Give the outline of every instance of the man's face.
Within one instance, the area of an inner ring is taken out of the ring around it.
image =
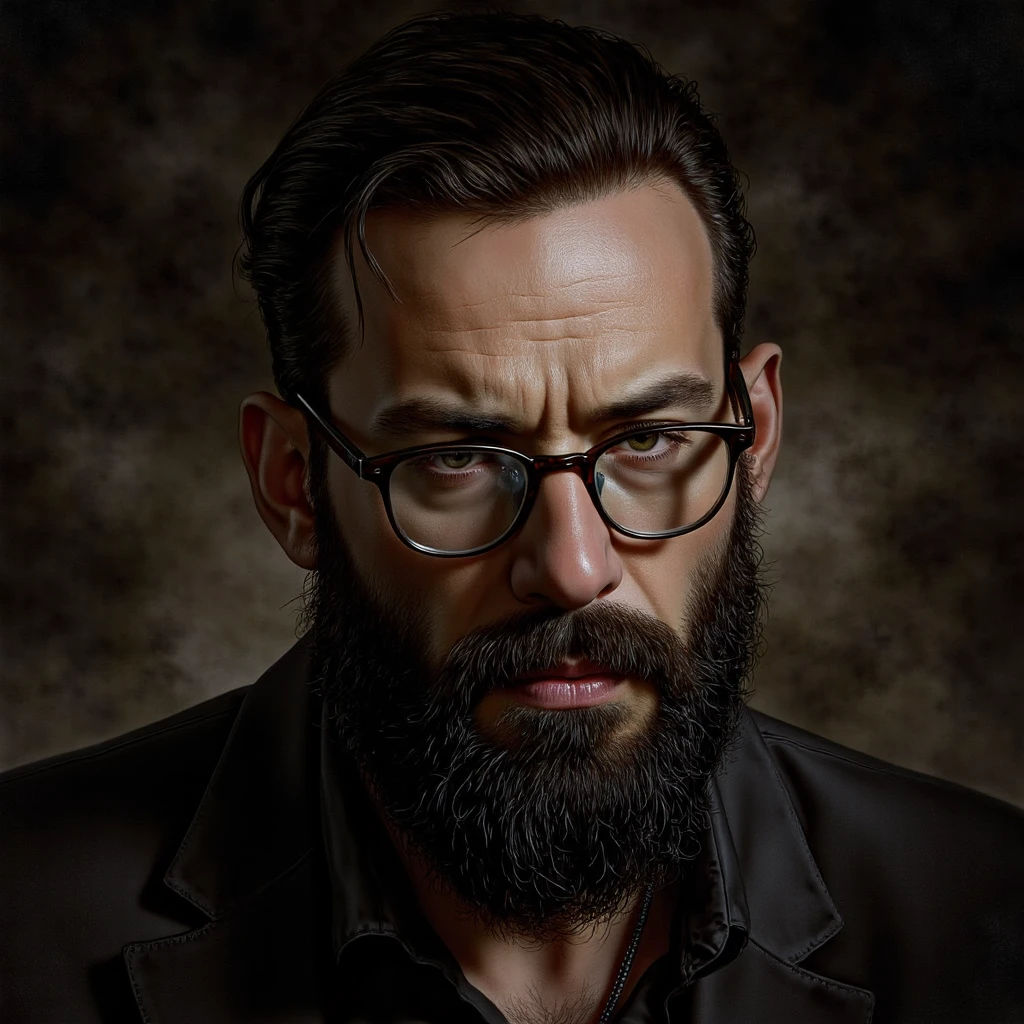
[[[677,186],[665,183],[611,196],[511,225],[479,226],[470,215],[422,215],[390,210],[370,215],[368,245],[394,284],[400,301],[394,302],[363,267],[359,277],[366,326],[364,343],[354,345],[329,378],[329,402],[348,436],[370,455],[419,444],[465,440],[468,433],[394,414],[403,407],[428,401],[453,412],[509,421],[509,430],[479,438],[532,454],[580,452],[640,421],[728,419],[721,336],[712,319],[712,256],[699,217]],[[575,473],[560,473],[546,479],[531,517],[520,534],[495,551],[469,559],[435,559],[410,550],[394,537],[375,489],[332,460],[328,485],[341,530],[362,577],[424,617],[427,661],[436,667],[460,636],[529,608],[552,607],[567,611],[605,600],[645,613],[681,632],[696,561],[723,548],[732,518],[732,500],[712,522],[693,534],[660,542],[632,540],[608,531]],[[612,407],[680,373],[710,381],[714,396],[708,404],[672,402],[630,418],[607,414]],[[344,311],[354,323],[355,304],[343,262],[335,275]],[[649,697],[641,680],[632,680],[624,699],[640,715]],[[484,719],[497,709],[482,707]]]
[[[343,741],[359,761],[385,813],[441,878],[494,922],[538,930],[545,922],[566,925],[612,911],[639,881],[654,880],[693,853],[706,786],[732,726],[757,636],[756,512],[745,473],[716,519],[691,534],[662,541],[631,540],[609,530],[574,472],[547,477],[525,528],[499,548],[473,558],[441,559],[412,551],[394,536],[376,490],[331,459],[317,501],[318,577],[310,610],[317,642],[317,678]],[[331,406],[344,431],[368,454],[468,437],[452,420],[486,417],[506,423],[502,430],[473,438],[536,454],[579,452],[639,424],[730,419],[719,334],[711,316],[711,254],[699,218],[675,185],[641,188],[511,225],[478,226],[467,216],[378,212],[368,222],[368,244],[396,288],[397,303],[361,268],[366,338],[343,358],[328,382]],[[554,708],[537,702],[522,676],[556,678],[583,664],[611,679],[610,698],[590,707]],[[624,415],[621,408],[653,385],[685,378],[706,382],[704,401],[697,387]],[[337,271],[337,287],[347,316],[356,310],[346,273]]]

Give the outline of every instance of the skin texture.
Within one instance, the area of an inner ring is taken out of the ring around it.
[[[368,242],[399,295],[396,303],[359,263],[356,269],[365,312],[365,339],[348,351],[329,376],[331,411],[344,433],[370,456],[410,445],[464,439],[465,433],[420,427],[401,433],[378,426],[380,414],[397,402],[420,398],[515,421],[486,439],[532,454],[582,451],[636,422],[608,417],[606,407],[655,379],[684,372],[710,380],[716,397],[708,409],[672,405],[646,414],[645,421],[732,419],[725,395],[722,342],[711,313],[711,252],[698,215],[675,184],[655,182],[513,224],[481,224],[462,214],[431,215],[402,210],[375,211],[368,220]],[[572,611],[599,601],[614,602],[653,616],[685,636],[684,610],[691,595],[689,581],[699,560],[722,548],[733,518],[734,492],[714,520],[692,534],[661,541],[635,541],[608,530],[575,473],[549,476],[523,530],[496,550],[468,559],[434,559],[406,548],[393,533],[376,490],[332,457],[328,471],[329,496],[357,569],[393,605],[426,615],[427,660],[435,666],[465,633],[534,607]],[[630,911],[587,935],[532,947],[488,936],[427,884],[417,864],[408,864],[427,917],[461,962],[468,978],[501,1007],[534,992],[548,1007],[575,1001],[587,979],[612,975],[633,923]],[[265,392],[246,398],[240,416],[241,444],[258,511],[292,562],[315,569],[314,524],[307,486],[309,443],[302,414]],[[753,347],[741,364],[750,395],[758,434],[749,456],[753,500],[764,500],[781,442],[781,351],[773,344]],[[656,901],[632,978],[666,949],[672,896],[665,891]],[[622,696],[635,729],[658,699],[643,680],[629,680]],[[336,287],[342,311],[355,312],[347,267],[336,260]],[[498,695],[487,695],[478,711],[482,729],[498,713]]]

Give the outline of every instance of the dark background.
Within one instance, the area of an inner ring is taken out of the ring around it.
[[[847,2],[577,2],[511,5],[609,29],[646,44],[665,66],[697,80],[749,182],[750,216],[758,232],[746,339],[778,341],[785,349],[786,443],[771,494],[767,550],[776,582],[755,703],[761,708],[871,753],[1024,803],[1021,485],[1021,188],[1022,8],[1002,0]],[[178,4],[5,0],[2,16],[3,334],[2,423],[3,520],[1,764],[11,765],[118,733],[251,680],[291,642],[302,575],[280,553],[253,510],[235,439],[237,402],[247,391],[271,386],[261,327],[246,287],[231,281],[240,188],[321,83],[386,29],[427,5],[375,2],[189,0]]]

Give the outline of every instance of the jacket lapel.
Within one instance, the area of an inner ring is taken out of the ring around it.
[[[257,681],[246,696],[200,806],[164,878],[164,884],[202,911],[210,921],[195,931],[125,946],[124,956],[142,1019],[153,1024],[202,1021],[312,1022],[324,1019],[320,1009],[321,975],[329,949],[329,911],[322,918],[314,894],[322,880],[316,840],[319,828],[319,709],[308,695],[308,646],[301,640]]]
[[[692,1024],[733,1024],[737,1021],[756,1019],[759,1024],[791,1024],[804,1021],[819,1024],[870,1024],[875,999],[870,991],[807,971],[799,963],[839,932],[843,923],[815,863],[789,795],[751,713],[744,716],[740,738],[713,790],[712,862],[719,865],[720,886],[734,894],[728,901],[734,906],[744,899],[740,926],[747,929],[745,944],[733,935],[732,946],[743,950],[731,959],[721,955],[696,971],[696,982],[683,997],[689,1000]]]
[[[195,931],[126,947],[125,959],[142,1019],[149,1024],[181,1024],[208,1021],[220,1024],[250,1024],[255,1021],[312,1024],[325,1020],[319,995],[325,990],[323,948],[315,939],[324,932],[320,922],[314,920],[310,857],[283,878],[277,880],[258,897],[244,904],[225,920],[215,920]]]
[[[739,957],[730,964],[699,980],[691,991],[691,1024],[733,1024],[744,1021],[756,1021],[761,1024],[869,1024],[872,1018],[874,1000],[872,994],[862,989],[819,976],[778,958],[751,941]]]

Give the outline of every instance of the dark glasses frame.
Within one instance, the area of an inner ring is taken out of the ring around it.
[[[329,446],[353,472],[379,489],[391,527],[400,540],[413,550],[435,557],[470,557],[493,550],[521,529],[530,515],[544,477],[551,473],[569,470],[580,476],[603,521],[618,533],[635,539],[656,540],[679,536],[700,528],[720,511],[731,488],[738,459],[755,441],[755,427],[750,399],[737,358],[733,357],[727,362],[727,388],[734,412],[741,421],[735,424],[674,422],[623,432],[602,442],[583,453],[531,457],[515,450],[493,445],[444,443],[410,447],[372,457],[367,456],[300,393],[295,393],[296,402],[308,415]],[[516,517],[500,537],[486,545],[459,551],[444,551],[420,545],[405,534],[395,518],[390,495],[390,479],[396,467],[405,460],[452,451],[463,453],[498,454],[513,458],[523,465],[527,480],[524,500]],[[728,445],[730,457],[728,475],[721,494],[711,509],[696,522],[685,527],[652,534],[632,531],[616,523],[605,510],[595,481],[595,465],[606,451],[634,435],[685,430],[708,432],[722,438]]]

